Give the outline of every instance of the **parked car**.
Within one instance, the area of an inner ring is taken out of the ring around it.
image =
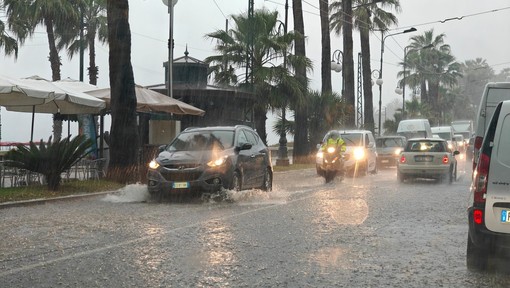
[[[441,181],[447,179],[450,184],[457,179],[457,161],[455,157],[460,152],[448,150],[448,144],[446,140],[437,138],[414,138],[408,140],[403,152],[401,153],[397,167],[397,177],[400,182],[404,182],[406,179],[417,178],[432,178]]]
[[[344,164],[345,174],[348,176],[354,176],[367,175],[368,173],[377,174],[377,155],[375,138],[370,130],[337,130],[340,134],[346,145],[346,150],[344,153]],[[316,165],[318,168],[322,161],[321,154],[317,152],[316,159]],[[321,144],[327,141],[328,132],[324,137]],[[317,169],[317,172],[320,176],[320,169]]]
[[[160,197],[165,194],[199,193],[197,194],[220,192],[228,189],[237,191],[246,189],[259,188],[265,191],[270,191],[272,187],[273,172],[270,151],[253,129],[247,126],[239,125],[235,126],[223,126],[185,129],[168,145],[160,147],[160,151],[156,158],[150,162],[147,176],[148,182],[148,189],[151,195]]]
[[[381,136],[376,138],[377,163],[379,167],[390,166],[396,166],[399,158],[400,154],[404,148],[406,143],[406,138],[403,136]]]
[[[494,111],[493,116],[484,135],[482,144],[480,148],[479,161],[473,174],[468,207],[468,220],[469,224],[466,259],[468,270],[484,270],[487,266],[489,258],[502,248],[510,249],[510,192],[509,188],[510,176],[510,134],[510,101],[503,101],[498,104]]]

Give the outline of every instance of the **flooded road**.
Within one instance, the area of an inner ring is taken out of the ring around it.
[[[275,173],[273,191],[268,193],[257,190],[229,193],[231,202],[196,199],[186,199],[176,202],[156,203],[149,201],[145,185],[130,185],[119,191],[105,196],[48,203],[44,205],[0,209],[0,287],[377,287],[417,287],[440,286],[455,287],[506,286],[510,283],[507,271],[491,272],[476,275],[467,271],[465,264],[467,229],[466,211],[470,171],[459,171],[459,180],[450,185],[424,180],[401,184],[397,182],[395,167],[359,178],[350,178],[326,184],[313,169]]]

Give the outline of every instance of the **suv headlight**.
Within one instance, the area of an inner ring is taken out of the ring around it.
[[[229,157],[227,156],[223,156],[216,158],[208,162],[207,165],[210,167],[218,167],[223,165],[224,163],[225,165],[226,159]]]
[[[149,164],[150,165],[148,165],[150,169],[156,169],[160,166],[158,162],[156,160],[152,160]]]

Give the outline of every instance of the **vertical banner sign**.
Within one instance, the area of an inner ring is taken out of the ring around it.
[[[89,114],[80,114],[82,115],[77,115],[78,119],[80,135],[85,135],[87,139],[91,139],[93,143],[93,145],[86,151],[89,152],[88,157],[95,159],[97,159],[97,140],[96,129],[93,115]]]

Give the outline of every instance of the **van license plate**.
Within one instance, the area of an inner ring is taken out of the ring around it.
[[[510,223],[510,214],[508,210],[502,210],[501,213],[501,222],[506,223]]]
[[[174,186],[172,187],[178,189],[185,188],[189,188],[189,182],[174,182],[172,186]]]

